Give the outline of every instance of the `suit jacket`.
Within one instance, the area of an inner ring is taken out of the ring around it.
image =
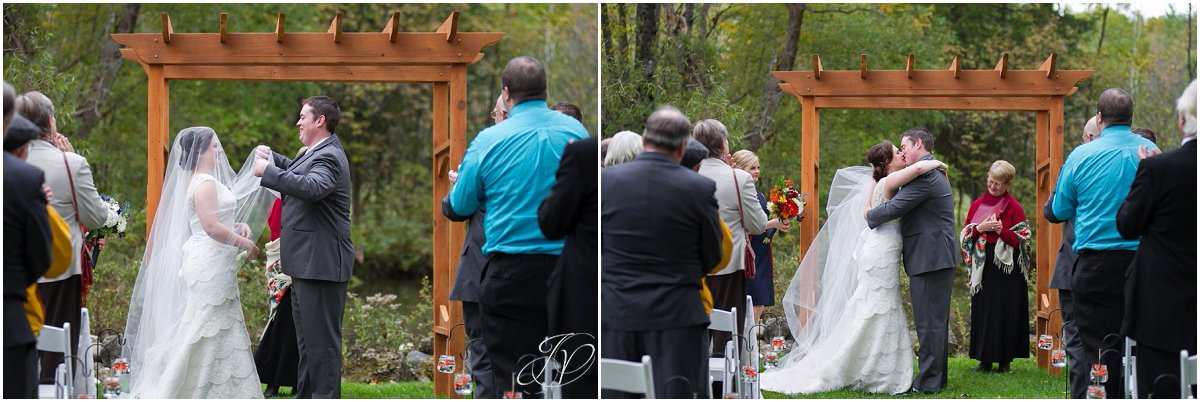
[[[1116,222],[1119,233],[1126,239],[1142,238],[1127,275],[1125,303],[1125,316],[1122,333],[1148,346],[1170,351],[1187,349],[1194,354],[1197,346],[1196,327],[1196,279],[1197,269],[1196,248],[1197,236],[1195,224],[1197,218],[1196,155],[1196,141],[1192,140],[1174,151],[1141,160],[1130,190],[1117,214]]]
[[[1060,220],[1054,216],[1052,207],[1054,198],[1052,193],[1043,209],[1043,216],[1052,223],[1064,223],[1062,228],[1063,232],[1063,236],[1052,277],[1049,287],[1062,290],[1072,290],[1071,282],[1072,274],[1075,263],[1078,258],[1078,254],[1073,251],[1073,246],[1075,237],[1074,228],[1074,218],[1064,221]]]
[[[279,191],[283,204],[280,261],[285,273],[294,278],[340,282],[347,282],[351,276],[355,252],[350,233],[351,179],[348,160],[337,136],[332,135],[294,160],[277,153],[273,153],[273,163],[268,165],[262,177],[262,186]]]
[[[716,185],[713,181],[679,165],[664,153],[645,152],[632,161],[602,169],[601,230],[602,244],[601,327],[608,330],[631,331],[661,330],[706,325],[709,321],[700,300],[701,279],[721,258],[721,230],[715,197]]]
[[[716,186],[715,196],[719,206],[719,215],[731,231],[733,244],[732,255],[734,256],[726,266],[714,275],[724,275],[744,270],[744,261],[742,257],[750,236],[764,233],[768,216],[758,205],[757,191],[750,174],[742,170],[733,168],[716,158],[708,158],[701,161],[700,174],[714,181]],[[741,199],[741,210],[739,213],[739,195]],[[737,184],[740,188],[735,186],[735,173]]]
[[[465,237],[455,278],[448,299],[469,302],[479,302],[482,292],[481,284],[483,269],[487,261],[486,256],[482,254],[481,248],[485,242],[483,223],[485,216],[485,211],[481,210],[468,217],[460,216],[454,213],[447,194],[442,203],[442,214],[450,220],[457,222],[468,221],[468,229]]]
[[[596,336],[597,287],[598,283],[597,260],[597,171],[600,163],[597,137],[591,137],[568,144],[565,148],[556,175],[556,180],[549,194],[539,207],[538,214],[539,227],[547,239],[566,238],[563,251],[549,280],[550,286],[547,302],[549,313],[551,335],[574,332],[588,332]]]
[[[44,173],[40,170],[5,151],[4,156],[4,304],[4,348],[36,343],[22,304],[26,298],[26,288],[37,281],[50,265],[52,240],[46,199],[43,191]]]
[[[91,228],[103,226],[107,218],[108,206],[99,196],[88,161],[84,157],[72,152],[63,153],[48,141],[40,140],[30,141],[27,162],[45,172],[45,182],[51,189],[53,196],[49,203],[66,222],[71,231],[71,248],[77,254],[81,248],[84,238],[79,224]],[[80,258],[74,258],[65,274],[51,278],[43,278],[38,282],[50,282],[63,280],[82,273]],[[71,182],[75,185],[74,192],[78,205],[73,207]],[[67,158],[64,165],[64,153]],[[67,172],[69,164],[70,178]],[[79,216],[75,215],[78,208]]]
[[[869,210],[867,214],[868,224],[872,229],[894,219],[901,218],[901,228],[903,239],[903,259],[905,272],[910,276],[954,267],[963,262],[957,239],[954,218],[954,206],[950,184],[946,175],[935,169],[914,179],[898,191],[893,198]],[[928,154],[920,160],[934,160],[933,154]]]

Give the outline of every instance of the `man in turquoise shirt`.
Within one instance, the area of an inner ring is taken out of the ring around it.
[[[496,390],[513,389],[513,375],[518,375],[516,387],[527,398],[536,398],[540,392],[539,384],[531,377],[541,370],[522,369],[520,358],[526,355],[539,356],[538,345],[548,334],[546,299],[548,278],[563,247],[563,240],[552,241],[545,238],[538,225],[538,208],[551,189],[564,148],[570,142],[588,137],[588,131],[575,119],[548,108],[546,102],[546,73],[541,63],[533,58],[523,56],[510,60],[503,74],[503,97],[509,111],[507,119],[480,132],[472,142],[464,155],[460,174],[449,195],[449,203],[456,215],[469,216],[481,208],[487,211],[483,226],[486,239],[482,251],[487,257],[482,280],[481,309],[484,342],[493,366],[493,379]],[[499,398],[503,395],[483,395],[487,398]]]
[[[1101,362],[1095,353],[1084,354],[1085,360],[1071,364],[1083,364],[1087,367],[1099,362],[1106,364],[1111,373],[1105,385],[1108,396],[1121,396],[1123,391],[1123,378],[1121,374],[1121,337],[1107,335],[1119,333],[1124,312],[1125,274],[1138,247],[1139,240],[1126,240],[1117,232],[1116,215],[1129,190],[1139,163],[1139,146],[1157,151],[1157,145],[1130,131],[1134,104],[1129,94],[1118,88],[1110,88],[1101,95],[1097,105],[1100,137],[1078,147],[1067,158],[1059,177],[1052,206],[1053,215],[1060,220],[1075,218],[1075,242],[1073,248],[1079,255],[1072,271],[1073,309],[1077,330],[1086,350],[1112,349],[1118,353],[1105,353]]]

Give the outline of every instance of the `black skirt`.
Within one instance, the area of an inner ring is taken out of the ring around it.
[[[295,387],[297,383],[297,375],[299,356],[296,331],[292,314],[291,292],[289,287],[281,298],[273,320],[269,323],[262,339],[255,354],[255,362],[260,381],[269,386],[278,386]]]
[[[1018,263],[1009,274],[1003,273],[994,262],[994,244],[987,244],[981,290],[972,296],[969,357],[982,362],[1008,362],[1017,358],[1028,358],[1030,346],[1029,314],[1027,286]],[[1019,248],[1014,254],[1014,261],[1019,258]]]

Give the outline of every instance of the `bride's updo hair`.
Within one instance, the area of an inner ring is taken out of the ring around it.
[[[191,127],[185,129],[180,132],[178,141],[181,147],[181,155],[179,163],[182,168],[188,171],[195,170],[200,155],[204,153],[211,144],[216,132],[208,127]]]
[[[888,174],[887,168],[894,156],[894,144],[887,140],[885,140],[880,143],[873,146],[866,152],[866,161],[873,169],[873,180],[878,181]]]

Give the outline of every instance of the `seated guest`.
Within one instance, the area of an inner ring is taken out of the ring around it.
[[[601,233],[602,237],[601,314],[601,357],[639,362],[644,354],[652,357],[655,395],[662,398],[690,398],[706,396],[708,344],[705,335],[709,320],[697,292],[701,291],[701,279],[721,258],[721,231],[712,181],[679,166],[692,126],[682,113],[669,106],[656,111],[647,119],[643,136],[645,151],[632,161],[602,170]],[[603,398],[627,398],[633,396],[621,392],[603,391]]]
[[[604,166],[608,167],[636,159],[639,154],[643,151],[642,136],[636,133],[629,131],[622,131],[613,136],[608,146],[607,153],[603,162]]]
[[[1116,227],[1124,239],[1142,239],[1125,278],[1124,319],[1121,329],[1122,334],[1136,340],[1138,395],[1159,398],[1180,398],[1178,379],[1180,350],[1187,350],[1189,355],[1197,355],[1196,243],[1197,195],[1196,179],[1197,85],[1194,80],[1177,101],[1178,125],[1184,143],[1176,150],[1141,160],[1130,188],[1116,216]]]
[[[970,357],[979,361],[976,371],[992,371],[992,363],[999,363],[996,372],[1009,372],[1012,359],[1029,357],[1029,334],[1027,280],[1032,241],[1031,231],[1022,207],[1008,191],[1016,169],[1006,161],[995,161],[987,174],[987,191],[972,203],[967,215],[966,224],[960,236],[960,242],[969,274],[969,290],[971,294]]]

